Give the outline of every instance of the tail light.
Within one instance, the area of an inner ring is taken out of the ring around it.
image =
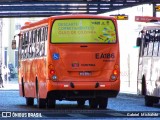
[[[54,71],[54,66],[51,64],[48,66],[50,75],[50,79],[55,80],[57,80],[57,76],[55,70]]]
[[[54,75],[55,74],[55,70],[50,70],[50,74]]]
[[[113,81],[117,80],[118,74],[119,69],[118,71],[119,67],[120,66],[116,65],[115,64],[114,69],[110,78],[111,78],[111,81]]]
[[[113,74],[116,75],[118,74],[118,70],[113,70]]]

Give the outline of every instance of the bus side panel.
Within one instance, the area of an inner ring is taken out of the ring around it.
[[[160,97],[160,91],[159,93],[160,87],[160,69],[158,68],[160,63],[160,62],[159,58],[155,57],[143,57],[143,65],[142,76],[144,75],[145,79],[146,89],[146,95],[151,96],[153,96]],[[140,81],[140,83],[138,80],[138,89],[139,91],[137,92],[141,93],[142,91],[142,77]]]
[[[145,78],[145,83],[146,83],[147,91],[146,91],[146,94],[150,94],[150,91],[149,88],[152,88],[150,87],[151,86],[151,62],[152,62],[152,60],[151,57],[143,57],[143,63],[142,66],[143,66],[143,69],[142,69],[142,77],[144,75]],[[140,87],[142,88],[142,80],[141,80],[141,86]],[[141,79],[143,79],[141,78]],[[149,90],[149,91],[148,90]]]
[[[151,69],[152,67],[151,71],[152,69],[151,76],[151,87],[150,85],[151,89],[152,93],[151,91],[150,94],[152,96],[160,97],[160,66],[159,68],[160,62],[160,58],[158,57],[152,57],[152,65]]]
[[[137,89],[138,94],[141,94],[142,90],[142,78],[143,74],[142,76],[143,68],[143,63],[142,65],[143,61],[142,57],[139,58],[138,67],[138,74],[137,81],[138,79],[137,83],[137,87],[138,91]]]
[[[18,76],[19,89],[19,92],[20,96],[23,96],[22,85],[22,74],[21,61],[19,63]]]
[[[34,79],[34,77],[32,76],[32,72],[34,75],[34,70],[32,65],[32,63],[33,65],[32,60],[25,60],[23,61],[22,62],[22,67],[23,75],[21,79],[23,79],[24,89],[24,93],[25,97],[34,97],[35,95]]]
[[[24,91],[25,97],[31,97],[36,98],[37,94],[36,96],[36,88],[37,86],[38,88],[40,98],[45,98],[47,96],[46,83],[46,60],[43,58],[38,58],[40,59],[36,59],[29,61],[30,60],[24,61],[22,63],[23,68],[22,66],[24,76],[21,79],[23,79],[24,83]],[[23,96],[22,85],[22,84],[21,80],[19,80],[20,84],[20,95]],[[38,85],[36,86],[36,80],[38,81]]]
[[[34,59],[34,64],[36,68],[36,78],[38,82],[38,87],[39,97],[42,98],[46,98],[47,94],[46,83],[46,75],[47,77],[46,70],[46,58],[39,58],[35,60]]]

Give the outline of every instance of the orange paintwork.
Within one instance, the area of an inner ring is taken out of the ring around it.
[[[28,24],[21,29],[21,33],[39,27],[46,25],[48,26],[47,54],[46,56],[36,58],[22,59],[19,60],[19,81],[20,95],[23,96],[22,87],[22,78],[24,83],[24,93],[25,97],[36,97],[36,78],[38,81],[38,86],[40,98],[46,98],[48,91],[57,90],[115,90],[119,91],[120,87],[120,62],[119,47],[118,34],[117,37],[117,43],[113,44],[79,44],[81,43],[75,44],[51,44],[50,41],[52,24],[55,19],[80,18],[92,18],[105,19],[109,19],[113,20],[116,27],[118,26],[115,19],[111,17],[98,16],[92,15],[68,15],[66,16],[56,16],[45,19],[38,22]],[[102,54],[106,54],[109,53],[114,53],[114,58],[112,59],[101,58]],[[115,67],[117,71],[117,76],[116,80],[111,80],[111,75],[113,74]],[[49,70],[54,70],[57,77],[57,79],[53,81],[52,76]],[[58,53],[60,57],[59,60],[53,60],[53,53]],[[95,88],[96,81],[100,83],[101,87]],[[70,82],[74,82],[75,88],[70,88]],[[85,72],[83,71],[87,71],[83,74],[90,74],[88,75],[80,76],[80,72]],[[72,66],[75,62],[77,66]],[[86,72],[90,72],[92,74]]]

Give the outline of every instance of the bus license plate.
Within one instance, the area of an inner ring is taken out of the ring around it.
[[[87,71],[82,71],[84,72],[80,72],[80,76],[91,76],[91,72]]]

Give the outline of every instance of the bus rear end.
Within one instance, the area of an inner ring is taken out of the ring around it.
[[[48,99],[55,100],[64,100],[62,99],[71,100],[76,100],[79,106],[83,106],[86,100],[89,100],[89,104],[91,108],[106,108],[107,106],[109,96],[110,97],[116,97],[119,91],[120,87],[120,64],[119,45],[117,31],[117,27],[116,20],[112,18],[97,16],[81,16],[71,15],[73,16],[54,17],[51,28],[50,43],[48,55],[48,75],[49,77],[47,83],[48,95]]]

